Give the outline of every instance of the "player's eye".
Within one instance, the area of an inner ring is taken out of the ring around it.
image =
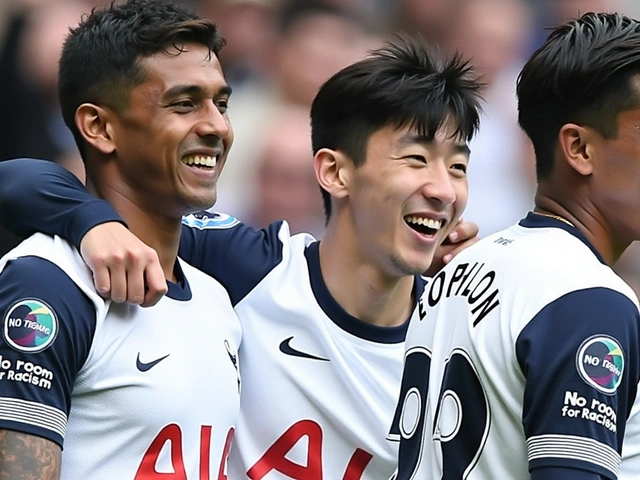
[[[215,102],[216,106],[221,113],[225,113],[228,108],[229,104],[229,99],[225,98],[224,99],[220,99]]]
[[[466,164],[460,163],[455,163],[457,164],[453,164],[451,168],[455,170],[458,170],[464,173],[466,173],[468,168]]]
[[[173,107],[179,110],[187,110],[191,109],[195,107],[194,101],[187,99],[183,100],[177,101],[173,103],[172,104]]]
[[[410,155],[406,157],[412,160],[415,160],[422,163],[427,163],[427,159],[422,155],[417,155]]]

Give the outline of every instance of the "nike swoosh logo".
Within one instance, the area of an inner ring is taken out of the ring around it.
[[[279,348],[281,352],[287,355],[316,360],[323,361],[329,361],[329,359],[320,357],[307,353],[297,350],[290,346],[290,343],[294,336],[292,336],[280,342]]]
[[[140,360],[140,354],[139,352],[136,361],[136,366],[138,370],[142,372],[146,372],[155,366],[163,360],[167,358],[170,354],[168,354],[151,362],[145,363]]]

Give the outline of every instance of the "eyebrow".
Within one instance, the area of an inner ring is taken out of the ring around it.
[[[404,147],[409,146],[416,143],[426,146],[432,145],[434,142],[434,140],[422,135],[417,135],[405,135],[396,142],[399,147]],[[471,152],[469,146],[465,143],[453,145],[453,152],[463,154],[470,156]]]
[[[170,88],[164,93],[163,98],[168,99],[178,97],[182,95],[204,95],[205,91],[203,87],[196,85],[177,85]],[[216,91],[216,96],[223,95],[229,96],[232,92],[232,89],[230,85],[225,85],[220,88]]]

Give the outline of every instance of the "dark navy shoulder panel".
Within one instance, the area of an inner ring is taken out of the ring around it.
[[[258,230],[226,215],[204,212],[195,216],[191,215],[184,218],[179,253],[180,257],[190,264],[218,280],[227,290],[234,306],[241,300],[276,266],[283,261],[283,244],[279,236],[282,232],[288,242],[289,234],[284,230],[283,222],[275,222],[263,229]]]
[[[95,307],[91,301],[59,267],[45,259],[28,256],[11,261],[0,274],[0,349],[2,378],[0,382],[0,396],[5,404],[11,405],[12,399],[18,399],[57,409],[68,415],[73,387],[77,375],[88,357],[95,330]],[[62,436],[54,433],[51,429],[42,427],[36,417],[31,422],[27,411],[24,422],[17,422],[17,416],[0,415],[0,427],[21,431],[47,438],[62,445]]]
[[[570,435],[594,439],[620,452],[626,422],[635,399],[640,378],[640,316],[634,303],[622,293],[606,288],[590,288],[569,293],[559,298],[542,309],[521,332],[516,341],[517,360],[526,379],[523,412],[523,424],[527,437],[550,434]]]
[[[17,159],[0,162],[0,222],[9,229],[22,236],[26,237],[38,231],[53,235],[58,235],[70,241],[78,248],[85,233],[94,226],[111,221],[124,222],[108,202],[97,198],[88,193],[80,181],[68,170],[52,162],[32,159]]]

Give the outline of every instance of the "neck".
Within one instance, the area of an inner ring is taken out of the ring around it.
[[[589,201],[579,202],[560,201],[538,192],[535,198],[535,206],[534,213],[555,218],[569,224],[577,229],[599,253],[607,265],[611,266],[615,264],[631,242],[617,242],[612,236],[606,221],[599,213],[597,208]]]
[[[154,249],[157,253],[166,279],[175,283],[176,279],[174,269],[177,258],[181,229],[181,219],[168,219],[160,217],[155,217],[147,215],[136,215],[129,212],[126,214],[119,212],[129,227],[131,232],[147,245]]]
[[[133,200],[113,189],[103,188],[99,193],[92,184],[88,183],[87,188],[93,194],[108,201],[127,224],[131,232],[147,245],[156,251],[166,279],[175,283],[174,269],[178,251],[181,229],[181,218],[176,218],[159,214],[155,211],[150,211],[140,206]]]
[[[346,312],[362,321],[379,326],[395,326],[403,324],[409,317],[414,307],[413,289],[415,280],[413,276],[395,276],[387,275],[370,262],[366,262],[362,257],[361,252],[353,251],[328,230],[319,246],[320,263],[323,278],[331,295]]]

